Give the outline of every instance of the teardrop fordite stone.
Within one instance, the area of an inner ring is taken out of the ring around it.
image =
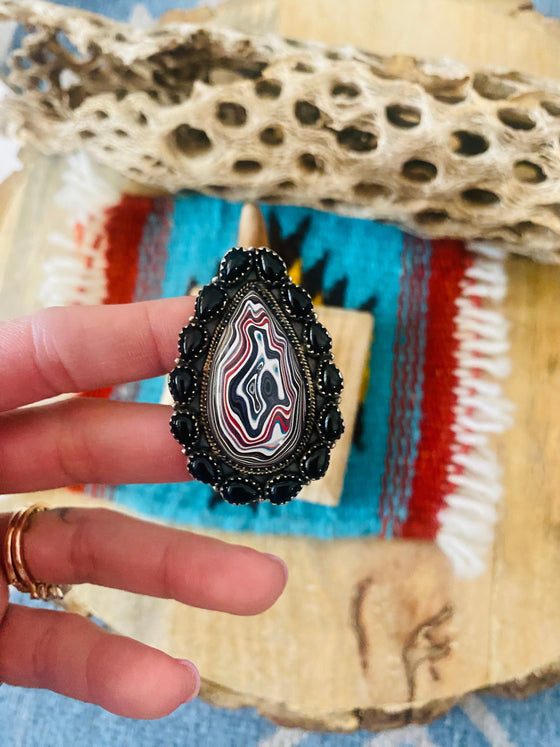
[[[293,346],[272,309],[256,289],[250,287],[237,304],[218,338],[212,357],[207,366],[207,382],[206,421],[221,450],[238,465],[247,468],[274,465],[288,457],[299,445],[306,426],[307,404],[309,397],[307,381]]]
[[[200,292],[196,301],[196,311],[200,318],[205,319],[210,317],[221,308],[225,301],[225,295],[220,288],[213,284],[208,284]]]
[[[171,393],[175,401],[181,403],[188,403],[194,394],[196,380],[195,375],[192,371],[186,368],[175,368],[170,375],[169,388]]]

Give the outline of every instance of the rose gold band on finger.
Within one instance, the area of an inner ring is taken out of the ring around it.
[[[36,513],[47,510],[47,507],[39,504],[35,504],[29,507],[17,509],[11,516],[4,542],[4,567],[8,583],[16,588],[19,592],[29,593],[32,599],[39,599],[46,601],[61,600],[71,587],[67,585],[58,585],[35,581],[27,569],[24,556],[23,543],[23,535],[28,527],[32,516]]]

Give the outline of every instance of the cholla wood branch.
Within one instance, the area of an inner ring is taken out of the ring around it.
[[[9,131],[47,153],[62,153],[85,147],[94,157],[138,181],[166,190],[190,189],[234,200],[254,200],[309,206],[353,216],[391,221],[419,235],[488,240],[545,261],[560,261],[560,82],[505,71],[473,70],[450,60],[423,62],[405,56],[385,58],[349,47],[332,48],[275,37],[250,37],[234,32],[179,23],[146,32],[96,15],[35,0],[0,0],[0,16],[27,24],[22,46],[12,57],[7,79],[14,93],[5,112]]]

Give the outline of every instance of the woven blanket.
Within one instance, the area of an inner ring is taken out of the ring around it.
[[[199,483],[86,488],[89,492],[109,498],[146,514],[191,525],[252,532],[302,534],[325,538],[371,535],[435,539],[452,560],[459,574],[471,577],[482,570],[496,515],[495,506],[500,496],[499,468],[487,441],[489,433],[502,430],[508,418],[496,379],[507,372],[505,323],[497,309],[507,287],[500,252],[479,246],[474,253],[455,241],[424,241],[405,234],[397,228],[291,207],[265,207],[271,246],[283,256],[294,281],[304,286],[318,303],[368,311],[375,315],[375,333],[369,366],[363,375],[362,395],[340,504],[334,508],[297,500],[285,505],[232,506],[220,500],[210,488]],[[194,194],[156,198],[123,194],[104,181],[84,155],[72,158],[55,199],[67,212],[66,236],[50,233],[40,293],[44,304],[121,303],[180,295],[212,278],[225,251],[235,244],[241,206]],[[167,384],[158,379],[94,393],[119,399],[158,402]]]

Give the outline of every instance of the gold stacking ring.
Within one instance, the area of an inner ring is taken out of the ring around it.
[[[4,543],[4,565],[8,583],[21,592],[30,594],[31,598],[46,601],[61,600],[71,587],[67,585],[59,585],[35,581],[27,569],[24,556],[23,543],[23,535],[29,525],[30,519],[35,513],[47,510],[47,507],[39,504],[35,504],[29,507],[18,509],[11,515]]]

